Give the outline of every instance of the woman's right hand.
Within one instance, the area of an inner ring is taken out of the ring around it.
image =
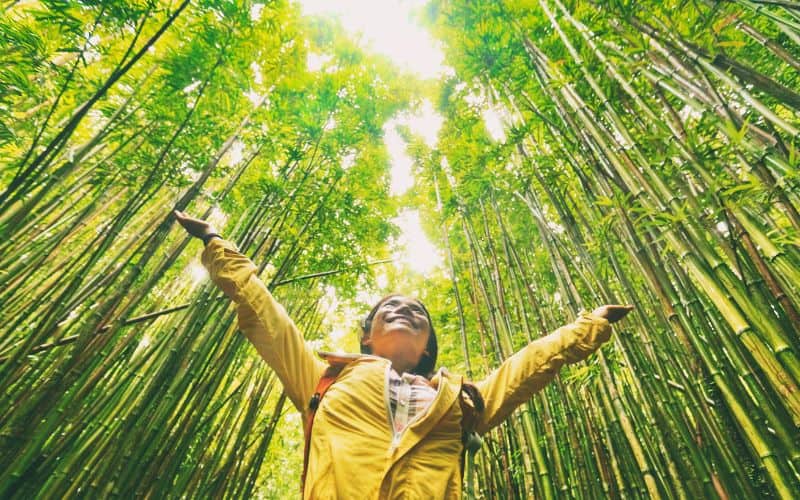
[[[593,314],[607,319],[611,323],[615,323],[623,318],[634,309],[634,305],[604,305],[597,308],[593,311]]]
[[[201,219],[191,217],[184,212],[175,210],[173,212],[177,220],[180,224],[190,235],[201,239],[210,234],[215,234],[217,233],[216,229],[207,222]]]

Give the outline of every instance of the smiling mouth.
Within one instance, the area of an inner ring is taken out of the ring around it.
[[[400,315],[396,315],[398,316],[395,316],[390,319],[387,318],[386,323],[393,323],[398,321],[402,321],[405,322],[414,327],[416,327],[415,323],[409,318],[405,316]]]

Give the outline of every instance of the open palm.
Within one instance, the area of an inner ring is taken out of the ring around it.
[[[173,212],[177,220],[184,229],[193,237],[202,238],[207,235],[217,233],[216,229],[204,220],[192,217],[182,211],[174,210]]]
[[[617,322],[626,316],[635,307],[632,305],[604,305],[597,308],[593,311],[593,314],[607,319],[611,323]]]

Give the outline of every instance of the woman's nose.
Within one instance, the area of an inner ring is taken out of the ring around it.
[[[410,314],[411,310],[408,304],[404,303],[401,303],[395,308],[394,313]]]

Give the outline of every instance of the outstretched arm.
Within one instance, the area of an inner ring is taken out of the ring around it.
[[[582,311],[573,323],[561,327],[551,333],[532,342],[506,360],[485,379],[476,384],[485,401],[485,408],[477,428],[478,433],[483,433],[498,425],[520,405],[528,400],[554,378],[562,366],[583,360],[610,338],[611,330],[610,323],[619,320],[632,310],[633,306],[623,306],[607,305],[596,309],[592,312]]]
[[[234,244],[219,237],[207,237],[217,232],[204,221],[192,218],[181,212],[175,212],[176,218],[189,233],[208,242],[202,256],[202,263],[208,270],[214,283],[237,305],[239,327],[265,361],[269,364],[281,381],[288,397],[301,412],[305,412],[316,385],[326,366],[306,344],[302,335],[281,305],[275,300],[257,275],[257,268],[249,258],[239,252]]]

